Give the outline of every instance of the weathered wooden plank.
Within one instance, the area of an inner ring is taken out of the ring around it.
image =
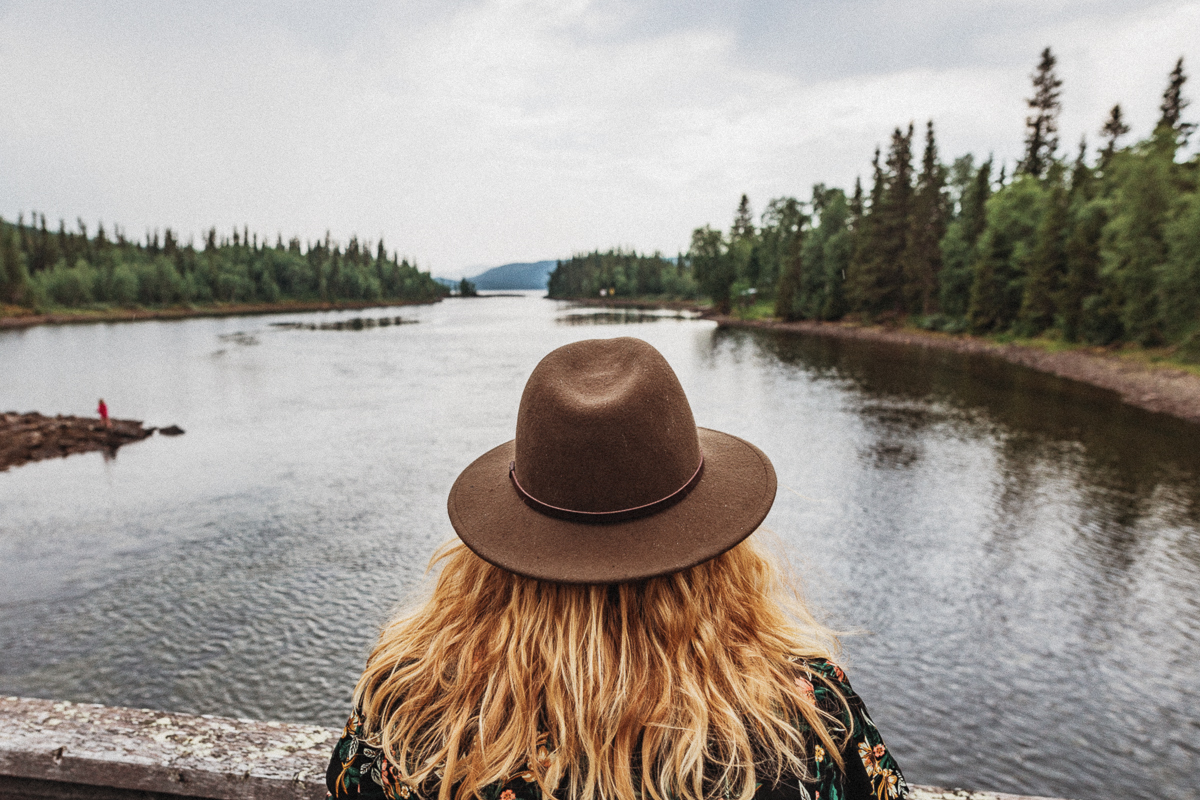
[[[314,726],[252,721],[12,697],[0,699],[0,775],[89,786],[233,800],[296,800],[325,797],[324,771],[337,731]]]

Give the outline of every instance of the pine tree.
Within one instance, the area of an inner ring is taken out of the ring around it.
[[[1042,177],[1055,155],[1058,145],[1057,129],[1059,113],[1061,109],[1060,95],[1062,83],[1055,73],[1056,58],[1048,46],[1043,50],[1038,67],[1031,76],[1034,93],[1027,103],[1032,112],[1026,119],[1025,155],[1018,168],[1019,173]]]
[[[1108,119],[1101,130],[1101,136],[1105,143],[1100,152],[1100,165],[1101,170],[1105,169],[1117,149],[1117,140],[1130,131],[1130,127],[1124,122],[1120,104],[1116,104],[1112,108]]]
[[[931,119],[927,124],[926,140],[921,169],[913,199],[905,250],[902,259],[905,304],[910,313],[931,314],[936,310],[938,297],[938,275],[942,267],[940,242],[946,231],[948,210],[945,193],[946,171],[938,160],[933,123]]]

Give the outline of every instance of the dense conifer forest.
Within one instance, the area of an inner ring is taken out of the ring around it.
[[[1032,75],[1023,156],[1010,173],[990,157],[960,156],[947,166],[940,157],[933,122],[895,128],[885,149],[877,148],[868,187],[857,181],[852,191],[817,184],[806,202],[788,196],[769,201],[756,226],[748,198],[743,195],[728,233],[705,226],[694,231],[687,256],[674,260],[617,251],[591,253],[559,263],[549,288],[554,297],[594,297],[599,294],[691,296],[697,289],[722,310],[752,305],[785,319],[903,322],[932,330],[1032,337],[1041,335],[1100,345],[1124,341],[1147,345],[1179,345],[1179,355],[1200,360],[1200,155],[1183,155],[1196,125],[1184,120],[1186,77],[1182,58],[1168,76],[1156,128],[1147,139],[1129,143],[1121,105],[1114,105],[1098,131],[1100,148],[1090,151],[1086,138],[1068,151],[1057,139],[1062,87],[1052,50],[1046,48]]]
[[[100,224],[91,235],[82,219],[72,231],[61,220],[56,231],[48,228],[45,215],[34,214],[28,221],[22,215],[13,223],[0,220],[0,303],[36,309],[62,308],[79,309],[112,307],[228,303],[275,303],[283,301],[431,301],[447,292],[425,272],[388,251],[381,240],[373,247],[352,237],[344,249],[327,238],[303,247],[296,237],[285,244],[280,236],[273,245],[244,229],[220,238],[214,228],[207,231],[202,248],[180,243],[172,230],[148,233],[143,242],[129,240],[119,228],[111,236]]]
[[[567,261],[560,261],[549,277],[548,294],[554,298],[610,297],[652,297],[697,298],[698,288],[682,254],[669,260],[660,254],[646,255],[616,249],[605,252],[595,251],[575,256]]]

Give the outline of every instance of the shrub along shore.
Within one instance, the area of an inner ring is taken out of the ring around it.
[[[43,313],[16,306],[0,307],[0,330],[24,328],[47,324],[52,325],[155,320],[168,320],[201,317],[245,316],[301,312],[343,310],[425,304],[441,300],[437,298],[432,300],[371,300],[327,302],[322,301],[283,300],[272,303],[216,303],[205,305],[154,307],[95,307],[87,309],[66,309]]]

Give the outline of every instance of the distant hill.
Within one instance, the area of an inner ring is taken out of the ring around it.
[[[469,279],[480,291],[513,290],[534,290],[547,288],[550,273],[556,268],[557,260],[543,260],[545,261],[511,263],[491,268]]]

